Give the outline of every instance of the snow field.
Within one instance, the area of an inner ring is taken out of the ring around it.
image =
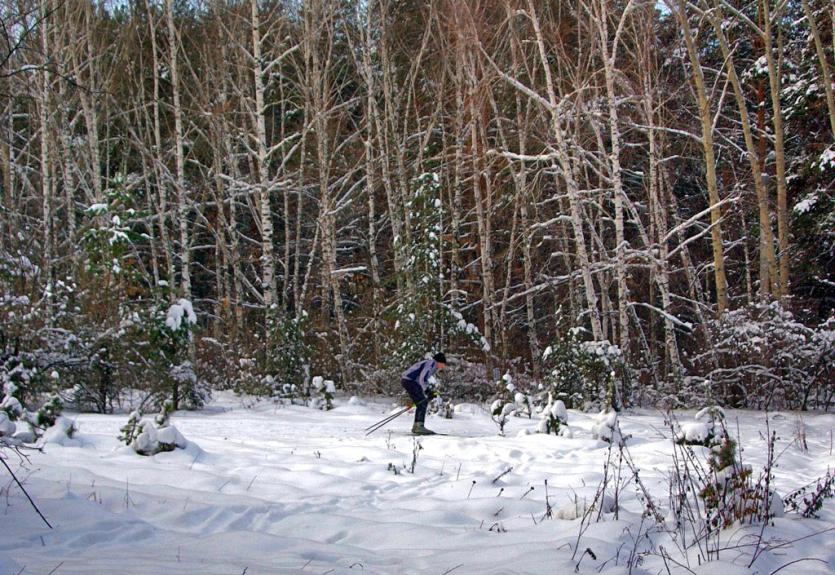
[[[771,572],[793,560],[817,558],[788,566],[779,573],[835,573],[835,535],[818,532],[835,527],[835,503],[827,500],[819,521],[788,515],[766,529],[766,540],[798,541],[764,553],[749,571],[752,535],[760,528],[731,528],[724,537],[738,546],[720,554],[720,561],[699,566],[694,553],[683,557],[667,533],[654,532],[640,538],[642,505],[631,483],[621,492],[619,520],[606,513],[602,522],[591,524],[579,540],[580,520],[546,519],[546,495],[556,517],[575,518],[593,498],[602,477],[608,445],[591,437],[597,415],[569,412],[573,439],[531,433],[539,420],[511,418],[501,438],[485,409],[475,405],[460,406],[452,420],[429,417],[428,427],[452,435],[421,438],[414,474],[409,472],[416,442],[408,433],[412,414],[406,414],[367,438],[364,429],[390,412],[391,404],[338,401],[336,409],[330,412],[262,403],[244,410],[236,398],[222,395],[205,411],[176,413],[171,421],[191,443],[186,449],[143,458],[115,440],[127,416],[77,415],[80,430],[74,442],[46,445],[43,453],[34,452],[25,466],[11,453],[8,460],[55,529],[48,530],[15,487],[3,482],[5,507],[0,533],[0,574],[94,573],[319,574],[516,574],[573,573],[579,560],[579,573],[626,574],[630,552],[656,548],[633,573],[667,573],[658,547],[699,575]],[[797,420],[793,414],[770,414],[769,425],[781,438],[774,486],[782,495],[819,477],[835,465],[831,444],[834,415],[804,415],[809,452],[790,446]],[[657,504],[668,510],[668,477],[673,446],[660,413],[642,412],[619,417],[632,457]],[[766,455],[766,414],[728,411],[729,429],[742,437],[743,458],[758,474]],[[672,574],[689,571],[669,562]],[[681,422],[692,420],[693,413],[679,414]]]

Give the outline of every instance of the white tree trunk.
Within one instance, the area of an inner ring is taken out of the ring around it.
[[[267,329],[270,330],[275,311],[275,292],[276,288],[270,180],[268,172],[266,127],[264,115],[265,106],[262,52],[258,0],[250,0],[253,66],[255,105],[253,121],[256,133],[256,154],[255,161],[258,181],[257,186],[260,211],[261,251],[261,286],[265,308]]]
[[[179,69],[178,60],[179,40],[174,21],[173,6],[173,0],[165,0],[169,47],[169,65],[172,85],[175,146],[175,160],[176,174],[175,187],[177,194],[178,220],[180,247],[181,275],[180,284],[182,297],[192,300],[192,291],[190,271],[191,259],[191,249],[189,235],[189,227],[190,207],[185,176],[184,133],[180,92]]]
[[[674,0],[676,4],[668,4],[678,20],[692,67],[692,79],[695,85],[702,131],[702,143],[705,162],[711,221],[711,232],[714,266],[714,281],[717,305],[717,315],[722,316],[728,306],[724,250],[722,241],[720,201],[716,171],[716,164],[713,146],[713,124],[703,72],[699,59],[698,52],[687,18],[685,0]]]

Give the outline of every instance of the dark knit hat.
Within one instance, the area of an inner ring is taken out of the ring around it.
[[[442,352],[437,352],[433,357],[434,360],[438,363],[442,363],[446,364],[446,357],[444,353]]]

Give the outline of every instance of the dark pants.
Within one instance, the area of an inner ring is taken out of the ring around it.
[[[409,395],[415,406],[415,422],[424,423],[428,404],[427,396],[421,386],[416,382],[406,379],[402,379],[401,384]]]

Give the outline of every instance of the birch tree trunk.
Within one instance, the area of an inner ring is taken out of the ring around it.
[[[490,195],[489,178],[486,168],[481,164],[484,160],[481,150],[480,115],[476,107],[478,84],[476,76],[475,63],[471,61],[468,73],[470,84],[470,93],[468,98],[470,117],[470,136],[472,171],[473,177],[472,186],[477,219],[482,282],[483,335],[488,344],[492,345],[494,321],[493,316],[493,300],[494,290],[492,248],[490,235],[489,214]],[[484,350],[488,376],[492,370],[492,359],[490,347]]]
[[[615,84],[615,65],[620,34],[624,22],[631,7],[631,0],[624,9],[618,29],[615,35],[611,49],[609,47],[608,13],[607,0],[597,0],[598,13],[596,20],[603,63],[608,110],[609,130],[611,150],[609,160],[614,200],[616,240],[616,272],[618,292],[618,328],[619,337],[618,342],[622,353],[628,357],[629,351],[629,341],[627,308],[628,304],[628,293],[626,278],[624,222],[622,173],[620,159],[620,133]]]
[[[640,47],[639,52],[641,80],[643,91],[641,102],[644,118],[647,126],[649,182],[648,193],[650,219],[651,225],[654,229],[659,252],[655,260],[655,277],[661,296],[664,315],[664,331],[667,373],[671,374],[676,384],[680,382],[683,371],[676,337],[675,326],[671,320],[672,310],[669,261],[668,234],[668,214],[662,199],[660,171],[659,164],[660,148],[656,132],[656,113],[654,77],[655,65],[655,54],[652,48],[653,44],[654,7],[646,2],[635,43]],[[653,245],[647,242],[647,247]]]
[[[774,249],[774,244],[771,226],[767,192],[761,171],[761,160],[754,140],[749,116],[741,83],[736,72],[734,58],[722,26],[721,8],[716,0],[715,11],[709,11],[708,16],[718,40],[724,58],[728,77],[732,85],[739,113],[752,178],[754,183],[759,211],[760,263],[760,284],[759,289],[761,296],[779,293],[777,264]]]
[[[173,100],[172,111],[174,118],[175,156],[176,177],[175,186],[177,194],[177,205],[180,248],[181,273],[180,284],[182,297],[188,300],[192,300],[192,291],[190,271],[191,259],[191,250],[189,234],[189,225],[190,207],[185,177],[184,139],[178,62],[179,40],[175,26],[173,10],[173,0],[165,0],[169,47],[169,65],[171,77]]]
[[[533,24],[539,56],[545,75],[547,94],[547,106],[550,117],[551,134],[555,140],[557,157],[559,164],[554,166],[560,172],[565,183],[569,201],[572,228],[574,233],[576,251],[581,269],[586,301],[594,339],[599,341],[604,339],[598,307],[598,298],[592,275],[587,249],[579,196],[579,188],[575,179],[566,141],[563,132],[556,93],[551,72],[551,65],[547,56],[544,39],[534,5],[533,0],[527,0],[529,16]]]
[[[374,132],[374,126],[376,87],[371,59],[371,54],[373,49],[372,32],[373,34],[371,6],[367,8],[365,33],[363,37],[361,68],[366,87],[365,130],[364,150],[365,154],[365,182],[368,210],[368,247],[372,281],[372,335],[375,364],[379,364],[382,357],[380,337],[381,333],[381,324],[380,320],[382,300],[380,270],[376,244],[377,240],[377,229],[375,199],[375,189]]]
[[[323,286],[333,298],[333,310],[336,318],[340,353],[337,357],[344,384],[352,380],[350,365],[350,348],[341,292],[339,283],[340,275],[337,264],[335,207],[330,188],[330,168],[331,164],[330,143],[327,120],[332,111],[331,107],[333,98],[332,70],[333,28],[334,8],[325,0],[315,0],[310,3],[305,25],[305,47],[309,61],[309,90],[310,106],[315,132],[318,167],[319,209],[318,227],[320,232],[323,262]]]
[[[275,318],[275,289],[276,289],[270,178],[268,173],[267,150],[267,139],[265,119],[265,89],[263,77],[263,60],[260,31],[258,0],[250,0],[252,45],[255,104],[253,121],[256,133],[256,155],[255,160],[257,176],[257,193],[260,209],[261,252],[261,284],[265,309],[265,323],[268,336],[273,328],[273,322]]]
[[[49,0],[40,0],[40,14],[41,20],[39,24],[42,55],[42,64],[40,76],[41,83],[38,106],[40,141],[40,159],[43,227],[43,273],[47,306],[46,310],[47,320],[51,325],[52,315],[51,307],[53,280],[53,226],[52,167],[49,126],[49,114],[51,82],[50,65],[50,49],[48,25],[51,22]]]
[[[763,7],[765,56],[767,61],[771,96],[777,190],[777,208],[779,255],[779,289],[777,295],[781,297],[789,296],[789,249],[788,240],[789,228],[787,198],[785,147],[782,108],[780,100],[781,88],[780,71],[774,57],[770,0],[762,0]],[[779,18],[780,10],[774,14],[775,19]]]
[[[835,139],[835,95],[833,94],[832,77],[829,64],[817,24],[815,15],[810,6],[808,0],[802,0],[802,5],[814,44],[823,82],[832,137]],[[835,27],[835,8],[832,9],[833,19],[833,27]],[[835,36],[833,36],[833,43],[835,43]]]
[[[165,257],[167,282],[169,295],[174,296],[171,292],[175,287],[175,266],[168,226],[168,186],[163,173],[163,154],[160,113],[160,81],[159,72],[160,66],[158,53],[156,23],[154,16],[154,9],[149,0],[145,0],[151,46],[153,91],[151,104],[153,115],[153,167],[158,198],[157,205],[157,215],[160,239]]]
[[[728,306],[724,251],[721,228],[721,215],[713,140],[713,124],[703,72],[695,43],[686,14],[686,0],[676,0],[676,5],[668,4],[679,22],[692,68],[692,79],[695,85],[702,132],[702,143],[705,162],[711,221],[711,238],[714,266],[714,284],[716,292],[717,314],[721,318]]]

